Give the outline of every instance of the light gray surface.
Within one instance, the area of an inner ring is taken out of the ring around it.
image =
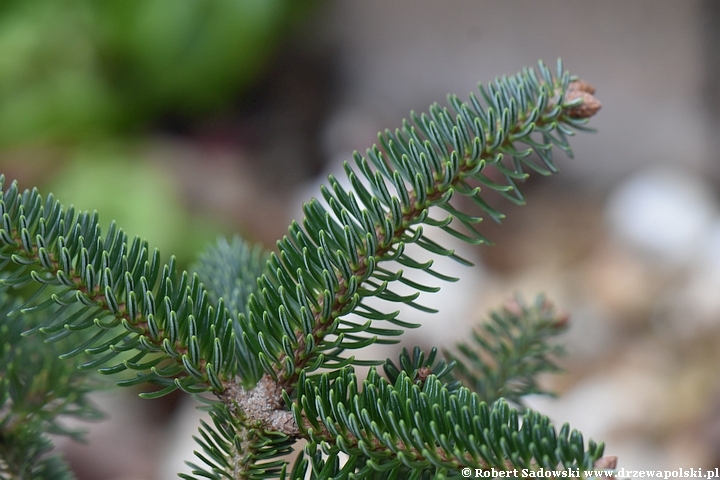
[[[328,3],[327,15],[319,30],[320,38],[338,52],[344,84],[340,103],[344,111],[354,111],[359,118],[376,117],[378,129],[396,125],[411,109],[424,110],[430,102],[443,100],[448,91],[465,98],[478,82],[492,80],[496,75],[513,74],[522,67],[535,65],[539,58],[552,65],[561,56],[568,69],[595,85],[604,108],[593,120],[593,126],[603,132],[601,136],[582,136],[573,142],[578,161],[560,163],[566,180],[578,180],[593,188],[606,188],[623,175],[647,164],[683,164],[699,168],[708,163],[708,132],[704,129],[701,93],[703,83],[702,32],[700,27],[700,1],[569,1],[565,0],[527,1],[417,1],[348,0]],[[373,132],[349,144],[346,150],[367,148]]]

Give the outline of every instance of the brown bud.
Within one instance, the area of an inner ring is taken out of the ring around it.
[[[592,95],[595,93],[595,87],[583,80],[575,80],[577,81],[570,82],[568,86],[568,90],[575,90],[588,93]]]
[[[580,119],[592,117],[595,114],[601,109],[602,105],[592,94],[578,90],[568,90],[566,93],[566,100],[568,103],[578,98],[582,98],[582,103],[567,110],[567,115],[572,118]]]
[[[429,375],[433,374],[432,373],[431,369],[428,367],[422,367],[417,370],[417,381],[421,384],[425,382]]]

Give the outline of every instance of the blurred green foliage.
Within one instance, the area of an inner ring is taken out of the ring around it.
[[[264,62],[289,26],[310,4],[306,1],[274,0],[4,0],[0,5],[0,149],[15,145],[84,140],[135,129],[160,116],[171,114],[193,116],[217,110],[233,98],[260,72]]]
[[[198,215],[193,215],[184,208],[182,196],[174,184],[162,170],[127,148],[114,148],[104,145],[99,148],[88,148],[77,152],[77,156],[60,171],[48,187],[63,202],[74,205],[79,210],[97,210],[100,215],[100,224],[105,232],[113,219],[132,237],[138,235],[147,240],[152,248],[157,248],[165,252],[173,252],[183,265],[188,264],[204,246],[214,240],[221,227],[211,219]]]
[[[182,265],[187,265],[202,246],[217,235],[220,227],[187,212],[177,186],[136,147],[143,143],[142,135],[165,118],[182,118],[192,121],[233,106],[234,100],[256,79],[291,26],[301,18],[313,2],[301,0],[1,0],[0,5],[0,171],[15,170],[12,159],[2,153],[30,147],[32,152],[61,149],[55,161],[35,164],[44,171],[42,187],[80,210],[97,209],[104,228],[114,219],[132,236],[139,235],[148,240],[151,246],[175,253]]]

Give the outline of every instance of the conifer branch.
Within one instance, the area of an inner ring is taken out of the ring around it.
[[[458,469],[466,466],[475,469],[546,469],[567,468],[585,470],[591,469],[595,461],[603,456],[603,445],[590,441],[586,450],[581,434],[564,425],[558,433],[547,418],[529,410],[522,416],[501,400],[490,407],[464,386],[451,394],[444,385],[431,375],[422,386],[413,383],[403,372],[393,386],[372,370],[360,390],[353,372],[346,368],[331,382],[325,373],[317,385],[303,377],[293,412],[305,435],[314,444],[326,443],[329,448],[356,457],[364,457],[378,469],[386,470],[403,466],[416,470]]]
[[[293,478],[345,478],[351,473],[361,477],[381,470],[393,478],[413,470],[438,474],[457,468],[566,467],[590,468],[602,455],[602,444],[589,443],[586,449],[582,436],[565,425],[558,433],[546,418],[529,411],[522,417],[502,400],[490,406],[466,387],[440,380],[450,369],[419,358],[401,360],[402,370],[386,365],[392,384],[372,371],[361,392],[351,367],[365,364],[344,352],[376,343],[394,343],[404,329],[416,326],[369,305],[370,298],[406,304],[427,312],[432,310],[415,301],[422,292],[436,292],[438,288],[413,279],[391,265],[420,270],[441,280],[455,280],[404,253],[406,244],[416,244],[431,253],[470,263],[424,235],[423,228],[430,225],[472,244],[488,243],[476,226],[484,217],[500,221],[504,215],[489,205],[482,190],[488,188],[519,204],[525,201],[517,186],[531,170],[546,176],[557,171],[552,159],[553,146],[572,155],[566,138],[584,127],[600,107],[591,86],[564,72],[559,62],[556,77],[540,62],[539,76],[531,69],[479,88],[482,102],[472,94],[468,105],[450,95],[448,109],[435,105],[393,133],[387,130],[365,157],[355,153],[353,166],[345,164],[349,190],[333,177],[321,189],[326,208],[316,198],[305,204],[302,225],[294,222],[262,270],[259,252],[251,253],[240,241],[218,246],[201,259],[199,274],[177,273],[174,257],[162,269],[158,251],[151,254],[145,241],[129,240],[113,223],[104,237],[99,230],[97,215],[65,210],[51,195],[44,201],[36,190],[20,192],[14,182],[0,197],[0,282],[10,289],[29,285],[32,295],[16,312],[46,312],[44,321],[25,332],[50,334],[49,341],[75,339],[61,357],[93,356],[78,367],[113,375],[135,370],[136,376],[119,380],[118,385],[155,384],[161,389],[144,395],[151,398],[179,389],[191,394],[212,391],[219,399],[209,407],[213,425],[202,424],[199,457],[208,468],[195,466],[195,474],[206,478],[267,478],[288,475],[287,466],[276,457],[288,452],[296,439],[307,438],[309,446],[289,474]],[[461,211],[450,202],[455,193],[469,198],[482,213]],[[391,289],[399,283],[415,292],[402,296]],[[501,184],[491,179],[485,168],[493,168],[504,180]],[[132,359],[114,360],[121,352],[133,352]],[[350,456],[346,463],[339,462],[340,451]],[[444,218],[430,217],[430,213],[444,211]]]
[[[46,346],[39,338],[20,339],[22,332],[28,328],[39,323],[40,319],[36,314],[26,315],[22,323],[8,315],[19,306],[17,299],[11,299],[4,293],[0,293],[0,393],[0,479],[44,479],[69,480],[74,478],[62,459],[49,453],[53,447],[48,434],[61,435],[78,440],[83,440],[83,432],[62,426],[62,420],[71,417],[82,420],[97,420],[102,416],[86,397],[88,392],[98,387],[97,382],[89,378],[88,373],[76,369],[80,359],[63,360],[56,357],[68,343],[67,339]]]
[[[396,319],[397,314],[383,314],[362,302],[370,297],[405,303],[423,310],[428,309],[414,302],[420,292],[435,289],[405,279],[402,271],[390,272],[381,266],[392,259],[409,268],[418,268],[444,280],[450,279],[430,268],[432,262],[421,264],[404,255],[404,245],[414,242],[434,254],[450,256],[463,263],[469,263],[424,236],[422,224],[432,225],[473,244],[487,243],[475,226],[483,217],[456,210],[449,202],[455,192],[470,197],[490,217],[499,221],[503,215],[488,205],[473,182],[489,187],[522,204],[524,200],[517,189],[516,181],[526,178],[525,167],[546,175],[556,171],[550,154],[553,144],[570,153],[566,138],[601,106],[589,92],[593,87],[573,78],[558,65],[558,78],[554,78],[541,62],[542,81],[530,69],[510,79],[504,78],[480,90],[489,107],[485,110],[473,95],[470,107],[451,96],[449,100],[457,117],[453,120],[448,110],[433,106],[428,116],[417,117],[394,134],[387,131],[380,138],[382,149],[374,147],[365,158],[355,153],[357,172],[346,162],[345,170],[353,190],[347,193],[332,175],[329,187],[321,190],[331,209],[326,210],[315,198],[305,205],[304,229],[294,222],[288,235],[278,243],[279,254],[270,256],[270,273],[261,279],[257,296],[251,297],[243,328],[245,341],[258,352],[266,374],[277,380],[285,391],[291,391],[301,372],[360,363],[353,359],[339,356],[346,349],[359,348],[378,341],[393,342],[380,336],[394,337],[403,331],[376,327],[373,322],[381,319],[405,328],[414,326]],[[416,294],[401,297],[387,287],[396,280],[416,288]],[[487,165],[496,168],[506,179],[507,185],[492,183],[484,171]],[[444,220],[435,220],[427,215],[435,206],[449,213]],[[369,320],[364,325],[346,319],[351,312]],[[536,152],[545,166],[538,166],[526,158],[531,152]],[[465,233],[451,227],[453,220],[464,227]],[[503,155],[513,158],[511,167],[503,164]],[[522,142],[531,148],[521,151],[515,146]],[[539,131],[544,142],[532,138]]]
[[[458,344],[459,355],[445,351],[446,356],[455,363],[455,367],[450,373],[450,377],[457,379],[479,395],[482,400],[490,404],[501,398],[520,406],[524,395],[549,393],[540,388],[535,377],[541,373],[556,373],[561,370],[554,362],[556,357],[564,353],[562,346],[550,344],[551,338],[564,332],[567,328],[568,314],[556,311],[553,305],[543,296],[539,296],[532,305],[528,305],[519,297],[507,302],[502,310],[490,313],[490,319],[474,331],[472,344],[464,342]]]
[[[284,478],[286,465],[278,456],[290,454],[295,440],[275,431],[264,430],[258,423],[247,416],[239,409],[229,407],[222,403],[215,402],[208,408],[213,425],[209,425],[203,421],[200,433],[202,438],[194,437],[204,452],[195,454],[211,469],[190,463],[193,468],[193,474],[205,478],[219,479],[224,478],[242,479],[251,478]],[[194,479],[198,477],[181,473],[181,478]]]

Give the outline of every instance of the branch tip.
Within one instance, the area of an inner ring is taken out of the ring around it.
[[[566,102],[572,102],[578,98],[582,98],[582,103],[567,110],[567,115],[571,118],[580,119],[589,118],[593,116],[602,108],[602,104],[594,97],[595,89],[591,84],[583,80],[577,80],[569,84],[566,94]]]

